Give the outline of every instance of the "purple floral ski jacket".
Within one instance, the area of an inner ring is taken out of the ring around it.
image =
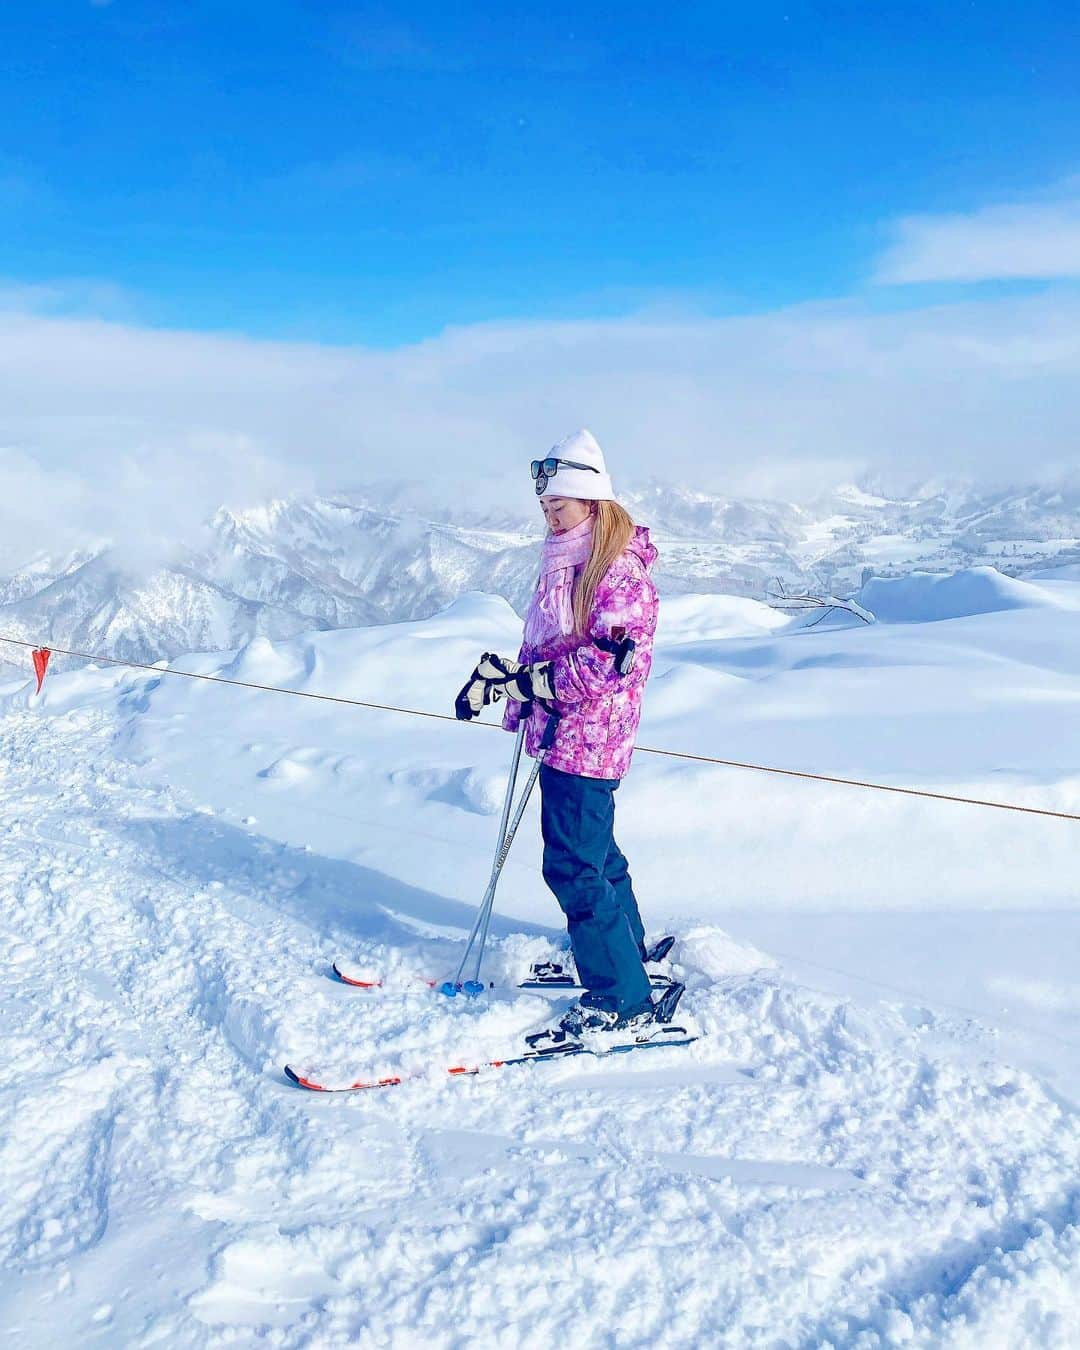
[[[658,555],[647,528],[639,526],[624,553],[616,560],[598,585],[586,637],[561,635],[556,629],[535,645],[522,644],[518,658],[522,663],[553,659],[554,706],[561,715],[555,740],[544,762],[561,771],[590,778],[621,779],[627,771],[640,718],[644,687],[650,673],[659,602],[649,571]],[[618,627],[637,642],[633,671],[622,677],[614,668],[615,657],[592,644],[591,637],[611,638]],[[535,704],[526,731],[525,752],[535,758],[548,722],[548,713]],[[517,732],[522,704],[509,700],[502,720],[505,729]]]

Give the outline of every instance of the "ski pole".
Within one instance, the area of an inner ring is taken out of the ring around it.
[[[542,705],[548,713],[548,719],[529,778],[508,831],[505,829],[506,815],[504,810],[503,843],[496,856],[489,887],[481,906],[482,924],[475,965],[474,979],[462,986],[471,996],[482,992],[483,986],[480,980],[480,969],[489,929],[495,893],[499,878],[547,752],[555,742],[560,715],[550,704],[542,701]],[[468,955],[468,946],[457,975],[459,981]],[[522,727],[529,718],[522,715]],[[515,776],[519,756],[515,756]]]
[[[481,990],[480,975],[481,962],[486,945],[494,901],[495,892],[501,873],[537,778],[544,757],[542,753],[536,758],[525,788],[519,800],[518,806],[498,857],[489,886],[483,924],[477,948],[473,983],[476,990]]]
[[[526,728],[526,719],[522,718],[519,726],[505,796],[491,878],[470,933],[460,962],[453,981],[448,981],[440,986],[440,992],[452,996],[457,993],[469,954],[478,936],[484,920],[484,909],[493,893],[493,885],[500,869],[509,821]],[[479,993],[480,989],[465,991],[471,993]]]

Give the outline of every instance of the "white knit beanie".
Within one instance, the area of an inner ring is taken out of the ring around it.
[[[581,429],[553,446],[548,456],[589,466],[583,469],[568,467],[561,464],[538,495],[571,498],[594,501],[615,499],[612,481],[607,471],[602,450],[593,435],[587,429]]]

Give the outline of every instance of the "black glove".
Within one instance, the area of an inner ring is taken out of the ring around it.
[[[469,720],[478,715],[483,708],[505,697],[522,702],[529,702],[536,698],[550,699],[555,697],[551,679],[551,661],[544,661],[527,665],[485,652],[455,701],[455,713],[459,720]]]

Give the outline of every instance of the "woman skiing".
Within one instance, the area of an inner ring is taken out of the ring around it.
[[[628,768],[650,669],[659,598],[648,573],[658,554],[645,527],[637,526],[615,499],[601,448],[586,429],[558,443],[544,460],[532,461],[532,476],[547,525],[540,576],[526,616],[523,643],[516,661],[486,653],[458,699],[459,716],[476,715],[484,705],[507,698],[503,727],[515,733],[526,716],[525,751],[531,756],[544,753],[540,774],[544,879],[565,912],[578,978],[586,992],[549,1035],[558,1040],[607,1030],[647,1039],[651,1024],[669,1021],[683,987],[671,983],[656,1004],[645,962],[661,960],[674,941],[667,938],[648,951],[626,860],[613,837],[614,794]]]

